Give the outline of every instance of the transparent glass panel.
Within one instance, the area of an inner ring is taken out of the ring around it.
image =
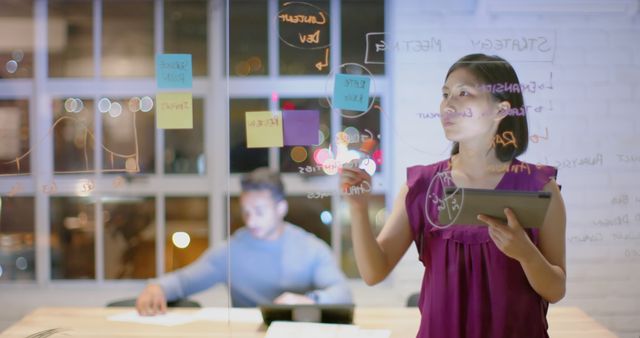
[[[208,247],[209,242],[208,237],[208,220],[209,216],[208,197],[167,197],[165,201],[166,213],[165,271],[167,272],[175,270],[185,266],[196,260]]]
[[[51,279],[95,279],[95,203],[93,199],[81,197],[51,197],[50,202],[50,213],[51,231],[50,235],[51,275]]]
[[[205,123],[204,116],[204,107],[203,100],[194,98],[193,101],[193,129],[165,129],[164,166],[165,173],[174,174],[194,174],[205,175],[204,137],[204,127]]]
[[[228,2],[230,6],[229,11],[230,15],[229,22],[229,54],[230,60],[229,67],[231,76],[264,75],[268,73],[268,42],[267,1],[259,0],[236,0]]]
[[[103,199],[104,223],[104,253],[105,279],[141,279],[154,277],[156,272],[155,255],[155,238],[156,234],[155,219],[155,198],[149,197],[113,197]]]
[[[340,204],[340,211],[342,234],[342,245],[341,262],[343,270],[346,276],[350,278],[361,278],[356,265],[351,232],[351,223],[348,203],[341,198],[343,200]],[[385,196],[383,195],[371,195],[369,202],[369,217],[375,236],[380,232],[386,219]]]
[[[48,16],[49,24],[48,37],[49,59],[49,77],[93,77],[93,10],[92,1],[80,0],[48,0]]]
[[[262,111],[269,110],[268,101],[265,99],[231,99],[230,102],[230,166],[232,173],[243,172],[248,172],[256,168],[264,166],[268,166],[268,149],[264,148],[247,148],[246,138],[245,115],[246,111]]]
[[[103,1],[102,55],[102,75],[106,77],[149,77],[155,75],[154,40],[154,16],[153,1],[149,0],[126,1],[122,0]]]
[[[35,200],[33,197],[21,196],[2,196],[0,199],[0,283],[22,280],[35,280]]]
[[[0,0],[0,79],[7,78],[28,78],[33,76],[33,55],[35,42],[34,37],[35,32],[34,30],[33,7],[34,1],[10,0]]]
[[[22,100],[0,100],[0,145],[0,175],[8,175],[29,174],[31,170],[32,153],[29,153],[30,145],[30,125],[28,100],[20,99]]]
[[[313,175],[322,173],[316,169],[322,164],[316,162],[313,156],[318,149],[330,147],[331,141],[331,134],[330,130],[331,122],[330,110],[327,104],[325,98],[293,99],[284,98],[280,100],[280,110],[318,110],[320,114],[320,126],[319,131],[313,131],[319,134],[317,146],[286,146],[280,149],[280,158],[281,172],[295,172],[307,175],[311,174]],[[306,167],[313,167],[311,173]]]
[[[103,171],[109,173],[120,173],[125,172],[146,174],[155,172],[155,114],[152,98],[148,97],[136,97],[116,99],[110,98],[101,98],[98,104],[99,111],[107,111],[102,113],[103,133]]]
[[[342,64],[347,63],[357,63],[364,66],[373,74],[384,74],[384,51],[377,51],[375,44],[385,35],[379,34],[372,34],[369,38],[369,53],[373,54],[368,61],[365,59],[367,47],[367,33],[384,33],[384,0],[345,0],[341,2],[341,27],[343,27],[341,34],[341,42]],[[369,62],[380,62],[383,64],[375,63]]]
[[[165,0],[164,5],[164,53],[184,53],[192,55],[192,68],[194,76],[206,76],[208,63],[207,52],[207,23],[208,3],[204,0]]]
[[[57,174],[70,173],[91,173],[95,170],[94,161],[95,127],[94,120],[94,109],[93,100],[82,98],[68,98],[64,99],[58,99],[53,101],[53,119],[52,124],[53,128],[54,154],[54,172]]]
[[[279,0],[278,17],[273,19],[278,20],[280,53],[279,66],[281,75],[317,75],[329,73],[330,38],[329,1],[323,0],[310,3]]]

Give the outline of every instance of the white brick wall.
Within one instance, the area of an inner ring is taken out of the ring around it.
[[[393,18],[387,32],[400,34],[396,37],[428,35],[432,32],[461,31],[457,22],[466,22],[462,27],[480,30],[506,31],[512,30],[555,30],[557,39],[555,57],[552,63],[512,61],[522,82],[533,80],[536,74],[552,71],[554,89],[545,93],[527,94],[524,101],[528,104],[543,104],[550,99],[553,110],[529,115],[530,128],[535,131],[548,126],[550,136],[548,141],[530,145],[524,160],[537,161],[547,159],[548,163],[603,154],[603,165],[560,168],[559,176],[568,213],[567,246],[568,293],[560,304],[578,306],[622,337],[640,337],[640,221],[635,216],[640,213],[640,161],[622,163],[617,154],[640,156],[640,22],[637,14],[603,15],[598,14],[522,13],[510,15],[472,15],[440,20],[430,25],[414,14],[420,13],[421,1],[411,1],[411,5],[400,2],[392,5],[399,18]],[[442,135],[433,132],[426,140],[412,113],[423,110],[438,110],[440,93],[425,90],[419,99],[404,94],[402,100],[396,99],[390,110],[403,113],[395,115],[395,128],[411,145],[435,154],[442,148],[440,140],[429,141]],[[392,87],[396,93],[415,93],[426,84],[429,89],[440,86],[450,63],[402,64],[407,58],[398,56],[389,68],[393,77]],[[406,165],[413,163],[429,163],[448,156],[419,156],[404,144],[396,143],[393,148],[395,158],[394,177],[396,185],[403,184]],[[392,288],[408,292],[420,286],[419,276],[412,281],[405,277]],[[594,221],[610,219],[628,216],[629,225],[594,225]],[[417,258],[407,254],[405,265],[396,274],[407,273]],[[455,60],[463,55],[443,48],[444,59]],[[630,199],[626,205],[612,203],[612,198],[626,194]],[[428,76],[422,68],[429,69]]]

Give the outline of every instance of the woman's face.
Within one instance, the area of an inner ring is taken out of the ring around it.
[[[501,107],[499,102],[492,97],[490,92],[484,90],[473,74],[464,68],[458,68],[449,75],[442,89],[442,100],[440,106],[440,117],[446,136],[450,141],[461,142],[469,141],[476,142],[491,142],[497,129],[498,124],[502,117],[498,113]]]

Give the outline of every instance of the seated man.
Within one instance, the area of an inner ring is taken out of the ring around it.
[[[228,273],[227,263],[230,258],[230,288],[233,307],[252,307],[266,303],[292,304],[335,303],[352,303],[351,294],[345,277],[336,264],[329,246],[314,235],[283,220],[288,210],[288,204],[284,197],[284,189],[280,176],[266,168],[259,168],[243,177],[240,201],[245,226],[234,233],[228,245],[208,250],[196,261],[188,266],[150,282],[138,297],[136,307],[140,315],[153,315],[166,312],[166,302],[186,297],[219,283],[227,283]]]

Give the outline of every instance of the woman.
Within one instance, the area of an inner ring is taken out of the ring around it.
[[[352,222],[352,237],[358,269],[367,284],[372,285],[385,279],[407,250],[412,241],[416,242],[421,260],[425,268],[419,302],[422,317],[418,337],[548,337],[546,314],[549,302],[555,303],[564,297],[566,284],[565,263],[565,210],[558,186],[554,179],[556,171],[553,167],[531,165],[515,159],[527,149],[528,135],[526,115],[510,113],[520,111],[524,104],[519,86],[506,86],[509,90],[491,90],[506,87],[493,84],[520,83],[511,65],[502,58],[473,53],[457,61],[448,71],[442,91],[441,120],[447,139],[454,141],[451,158],[433,164],[407,168],[407,183],[400,189],[390,216],[377,238],[373,235],[367,213],[368,195],[348,195]],[[513,212],[505,208],[506,223],[484,215],[477,217],[489,226],[447,226],[431,221],[438,219],[437,196],[442,196],[446,184],[457,187],[508,190],[547,191],[551,193],[551,202],[544,222],[536,229],[524,229]],[[340,186],[370,183],[370,177],[360,169],[343,168]],[[503,135],[512,135],[506,142]]]

